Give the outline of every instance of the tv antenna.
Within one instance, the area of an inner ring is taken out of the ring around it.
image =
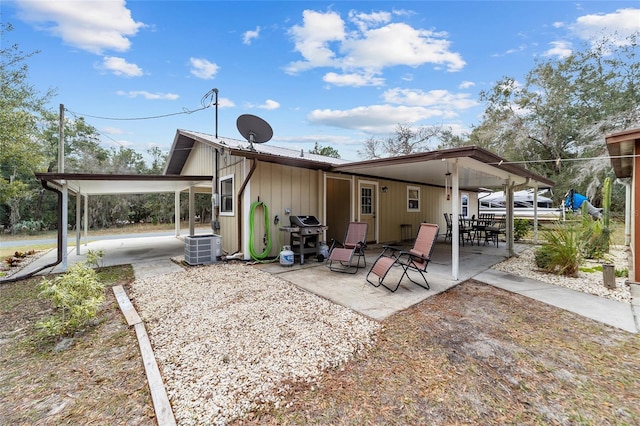
[[[264,143],[270,140],[273,135],[273,131],[270,125],[263,119],[254,115],[248,114],[244,114],[238,117],[236,125],[238,130],[243,137],[249,141],[250,146],[250,150],[254,150],[253,143]]]

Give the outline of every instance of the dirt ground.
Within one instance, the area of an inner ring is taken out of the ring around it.
[[[470,280],[384,321],[376,346],[365,355],[327,373],[315,384],[296,384],[283,408],[256,412],[236,424],[560,424],[640,424],[640,337],[544,304]],[[47,305],[35,298],[35,280],[1,285],[0,350],[0,424],[156,424],[134,330],[127,327],[109,288],[104,309],[94,327],[77,336],[69,349],[56,352],[50,347],[34,344],[33,324],[48,312]],[[129,266],[129,272],[110,272],[110,284],[126,283],[132,276]]]
[[[0,285],[0,425],[20,425],[79,424],[112,425],[116,424],[139,425],[155,424],[155,416],[134,329],[128,328],[110,288],[106,288],[103,308],[94,325],[68,341],[69,348],[57,351],[53,343],[43,342],[36,338],[35,323],[52,313],[47,302],[37,298],[37,286],[41,278],[26,280]],[[99,274],[109,286],[129,283],[133,278],[132,267],[116,268],[104,268]]]
[[[240,424],[399,424],[550,424],[573,425],[640,424],[640,337],[547,305],[470,280],[386,320],[377,346],[365,356],[326,374],[314,387],[300,386],[289,395],[290,401],[286,408],[263,413],[254,413],[252,419],[236,422]]]

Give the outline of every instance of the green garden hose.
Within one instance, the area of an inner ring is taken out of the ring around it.
[[[271,238],[269,214],[267,205],[263,202],[260,201],[252,203],[249,214],[249,253],[252,259],[260,261],[266,258],[271,250],[272,243]],[[254,222],[255,210],[261,206],[264,214],[264,227],[266,238],[266,247],[262,253],[256,253],[254,246]]]

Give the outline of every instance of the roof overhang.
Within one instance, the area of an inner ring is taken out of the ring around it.
[[[625,178],[632,177],[634,158],[634,152],[636,144],[640,141],[640,129],[634,129],[617,133],[606,136],[605,139],[611,160],[617,178]]]
[[[103,174],[59,173],[35,173],[36,178],[60,189],[65,183],[69,191],[73,194],[91,195],[130,194],[173,192],[187,190],[191,187],[211,189],[212,183],[212,176],[206,176],[147,175],[125,175]]]
[[[346,164],[332,167],[332,171],[370,176],[374,177],[439,186],[444,186],[445,174],[453,171],[454,164],[457,164],[459,184],[460,189],[465,190],[478,191],[485,189],[501,189],[507,181],[516,185],[521,185],[534,188],[549,188],[554,186],[554,182],[527,170],[521,166],[509,163],[504,159],[482,148],[475,146],[469,146],[407,155],[398,157],[378,159]]]

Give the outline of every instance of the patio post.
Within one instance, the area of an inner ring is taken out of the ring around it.
[[[452,278],[457,281],[459,277],[459,229],[460,205],[459,183],[458,168],[458,158],[453,162],[452,173],[452,213],[453,211],[452,220]]]

